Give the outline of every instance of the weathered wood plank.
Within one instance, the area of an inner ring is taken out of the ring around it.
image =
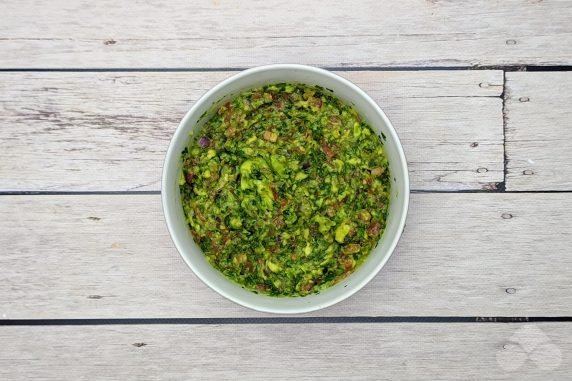
[[[333,6],[326,0],[315,1],[293,0],[286,3],[277,0],[237,2],[226,0],[203,0],[190,2],[182,0],[136,2],[111,0],[99,1],[95,4],[86,0],[70,2],[62,0],[47,2],[3,0],[3,21],[0,25],[0,67],[4,68],[185,67],[244,67],[269,63],[291,62],[330,66],[458,66],[518,64],[550,65],[569,64],[572,58],[572,6],[568,0],[506,0],[501,2],[488,0],[462,2],[435,0],[404,0],[397,2],[382,2],[371,0],[344,2]]]
[[[73,196],[0,196],[0,317],[12,319],[39,318],[196,317],[237,317],[266,316],[235,305],[204,286],[186,266],[172,245],[164,224],[158,195],[93,195]],[[572,312],[572,288],[570,242],[572,199],[566,194],[513,194],[491,193],[441,194],[413,194],[407,227],[398,248],[384,269],[369,285],[345,302],[315,313],[311,316],[434,316],[570,316]]]
[[[75,326],[43,327],[0,327],[0,378],[8,380],[30,380],[92,379],[95,373],[100,380],[211,379],[248,380],[289,379],[311,380],[320,379],[392,380],[397,379],[433,380],[466,379],[524,380],[533,379],[570,379],[572,375],[572,339],[569,326],[564,323],[515,324],[333,324],[233,325]]]
[[[0,191],[80,191],[159,190],[162,164],[168,142],[179,121],[194,101],[216,83],[233,73],[226,72],[186,73],[177,72],[163,73],[43,73],[0,73]],[[339,73],[367,90],[389,115],[401,136],[410,165],[413,189],[481,189],[503,180],[503,138],[501,109],[502,71],[462,71],[402,72],[357,71]]]
[[[572,72],[521,72],[507,73],[505,100],[506,127],[507,181],[506,186],[508,190],[572,190],[572,152],[570,143],[572,139]]]

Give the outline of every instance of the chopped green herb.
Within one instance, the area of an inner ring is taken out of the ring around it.
[[[193,236],[209,262],[226,276],[253,292],[277,296],[301,296],[318,292],[339,282],[353,272],[366,258],[383,234],[390,196],[390,173],[382,142],[352,107],[342,102],[330,92],[314,86],[280,83],[245,91],[221,106],[198,134],[194,133],[188,146],[182,153],[183,169],[179,181],[183,209]]]

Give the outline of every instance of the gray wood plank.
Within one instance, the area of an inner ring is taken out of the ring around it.
[[[569,64],[572,58],[572,6],[568,0],[506,0],[502,1],[480,0],[466,2],[433,0],[404,0],[397,2],[381,2],[373,0],[342,2],[333,6],[326,0],[311,1],[293,0],[286,3],[277,0],[237,2],[225,0],[200,0],[191,2],[182,0],[140,2],[109,0],[94,2],[84,0],[71,2],[63,0],[40,2],[32,0],[4,0],[3,5],[3,21],[0,25],[0,68],[58,68],[227,67],[241,67],[272,63],[294,62],[328,66],[453,66],[534,64],[539,65]]]
[[[171,243],[163,219],[159,195],[106,195],[50,196],[0,196],[0,318],[16,319],[41,318],[210,317],[241,317],[268,316],[248,310],[226,300],[202,284],[186,266]],[[513,194],[491,193],[437,194],[413,194],[406,230],[398,248],[386,266],[368,286],[344,302],[309,316],[572,316],[572,288],[570,243],[572,200],[568,194]]]
[[[185,73],[107,73],[44,73],[15,72],[0,74],[0,191],[100,191],[159,190],[162,164],[168,143],[181,118],[199,96],[231,73],[227,72]],[[402,139],[410,165],[413,189],[488,189],[503,181],[503,136],[501,107],[502,71],[456,71],[398,72],[358,71],[339,73],[368,91],[391,118]]]
[[[551,190],[572,190],[572,152],[571,148],[572,134],[572,72],[516,72],[506,74],[505,110],[506,118],[506,133],[507,175],[506,186],[507,190],[524,191]]]
[[[326,379],[379,380],[409,379],[426,380],[490,379],[511,380],[571,379],[572,375],[572,338],[569,325],[561,323],[517,324],[393,324],[354,324],[204,325],[11,327],[0,327],[0,378],[8,380],[58,380],[65,379],[84,380],[96,378],[100,380],[212,379],[247,380],[291,379],[306,380]]]

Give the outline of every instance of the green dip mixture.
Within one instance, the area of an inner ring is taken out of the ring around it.
[[[390,175],[382,141],[359,116],[356,110],[320,87],[280,83],[245,91],[219,108],[182,153],[183,169],[180,182],[182,205],[194,238],[209,262],[226,276],[248,289],[275,296],[302,296],[320,291],[341,281],[361,264],[376,245],[384,230],[390,195]]]

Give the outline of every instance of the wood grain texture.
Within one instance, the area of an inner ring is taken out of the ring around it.
[[[493,379],[497,380],[568,379],[572,376],[572,338],[568,325],[561,323],[523,324],[308,324],[260,325],[120,326],[0,327],[0,378],[8,380],[59,380],[63,379],[86,380],[97,376],[98,380],[180,379],[255,380],[284,379],[309,380],[323,379],[380,380],[410,379],[425,380]]]
[[[177,125],[194,101],[218,82],[232,74],[228,72],[106,73],[0,72],[0,191],[82,191],[159,190],[162,165],[168,143]],[[394,124],[403,142],[410,167],[413,189],[488,189],[503,181],[503,142],[501,94],[503,78],[501,71],[444,71],[398,72],[359,71],[339,73],[365,89],[384,109]]]
[[[11,319],[42,318],[207,317],[238,317],[269,316],[248,310],[226,300],[202,284],[186,266],[173,246],[164,223],[158,195],[92,195],[74,196],[0,196],[0,286],[0,317]],[[310,316],[569,316],[572,312],[572,288],[570,242],[572,199],[566,194],[510,194],[494,193],[434,194],[413,194],[406,230],[397,250],[382,271],[368,286],[344,302]]]
[[[507,190],[524,191],[551,190],[572,190],[572,152],[570,148],[572,139],[572,72],[548,72],[518,73],[506,73],[505,112],[506,122]]]
[[[110,0],[94,2],[84,0],[71,2],[62,0],[48,2],[9,0],[3,2],[3,21],[0,25],[0,68],[69,68],[228,67],[244,67],[270,63],[303,63],[328,66],[453,66],[534,64],[539,65],[569,64],[572,58],[572,6],[569,0],[481,0],[466,2],[435,0],[404,0],[397,2],[381,2],[374,0],[343,2],[333,6],[326,0],[313,1],[293,0],[286,3],[278,0],[235,2],[228,0],[203,0],[190,2],[183,0],[138,2]]]

